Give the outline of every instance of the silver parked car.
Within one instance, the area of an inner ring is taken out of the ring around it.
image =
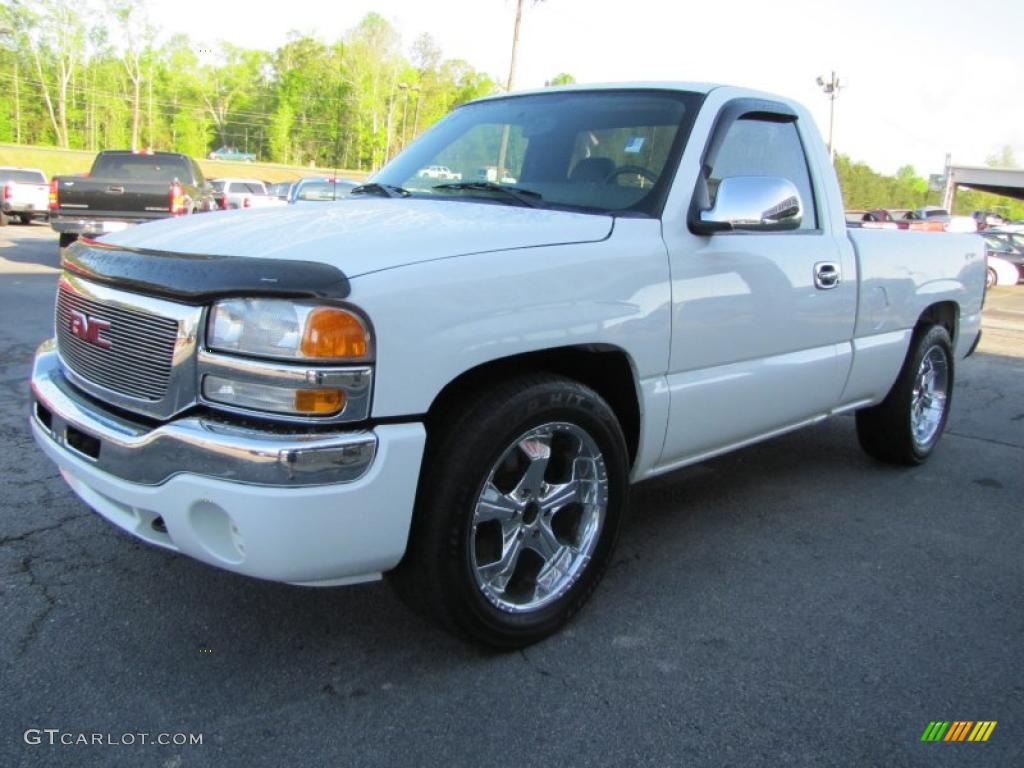
[[[348,197],[353,189],[358,186],[359,182],[329,177],[308,177],[300,180],[294,184],[288,202],[294,204],[312,202],[330,202]]]

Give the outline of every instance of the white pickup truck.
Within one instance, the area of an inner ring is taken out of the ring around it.
[[[147,542],[238,573],[296,584],[327,586],[374,580],[387,572],[403,596],[432,612],[445,626],[497,647],[521,647],[554,632],[586,601],[607,565],[626,510],[629,484],[852,410],[860,442],[877,459],[913,466],[934,451],[949,413],[956,366],[978,343],[985,277],[984,249],[978,236],[858,230],[847,232],[838,184],[810,115],[787,99],[729,87],[661,84],[555,89],[484,99],[456,108],[341,205],[271,209],[157,222],[67,248],[57,294],[56,337],[39,348],[32,373],[34,436],[76,493],[104,518]],[[422,179],[417,170],[440,164],[470,170],[494,164],[516,184]]]
[[[17,217],[20,224],[30,224],[33,219],[46,218],[48,214],[49,188],[45,174],[39,169],[12,167],[0,167],[0,226],[6,226],[11,218]]]

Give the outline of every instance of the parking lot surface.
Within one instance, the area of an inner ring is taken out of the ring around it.
[[[36,344],[50,335],[58,256],[54,233],[40,224],[0,229],[0,533],[1,765],[246,766],[268,765],[403,766],[709,765],[776,766],[1023,765],[1024,754],[1024,286],[990,293],[979,353],[960,366],[948,432],[928,466],[905,471],[874,463],[857,446],[852,417],[845,417],[637,486],[614,563],[588,607],[560,634],[521,653],[491,654],[449,637],[402,606],[384,584],[321,591],[249,580],[140,544],[98,517],[73,495],[35,445],[27,429],[29,364]],[[998,721],[987,743],[921,743],[921,735],[932,720]],[[25,743],[28,729],[104,735],[111,743],[69,746]],[[202,745],[125,744],[124,734],[202,734]]]

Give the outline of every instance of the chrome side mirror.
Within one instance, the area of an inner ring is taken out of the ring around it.
[[[799,192],[793,183],[781,177],[742,176],[725,178],[719,183],[715,204],[710,210],[701,210],[695,218],[691,216],[690,229],[699,235],[727,231],[770,232],[798,229],[802,223],[803,207]]]

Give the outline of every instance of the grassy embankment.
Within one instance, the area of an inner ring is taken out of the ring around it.
[[[20,166],[40,169],[48,176],[88,172],[96,153],[91,151],[71,150],[0,143],[0,166]],[[330,174],[331,170],[267,163],[248,163],[200,159],[199,164],[207,178],[230,177],[256,178],[271,182],[293,180],[304,176]],[[338,177],[361,180],[367,176],[366,172],[341,170]]]

